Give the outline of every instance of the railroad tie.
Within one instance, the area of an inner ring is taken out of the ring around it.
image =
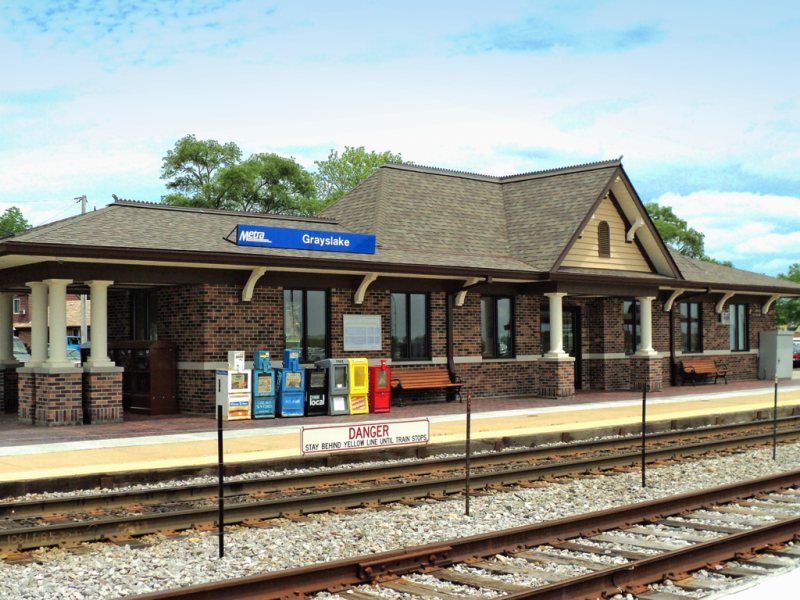
[[[443,589],[430,585],[416,582],[403,578],[382,582],[381,581],[380,585],[398,592],[424,597],[435,597],[441,600],[464,600],[470,596],[456,594],[445,591]]]
[[[440,580],[462,585],[469,586],[478,589],[487,589],[509,594],[526,591],[531,588],[497,579],[470,574],[463,573],[449,569],[438,570],[427,572],[427,574]]]
[[[548,563],[583,567],[595,571],[602,570],[608,568],[610,564],[579,557],[561,555],[535,551],[525,551],[513,554],[514,557],[522,558],[531,562],[548,564]]]
[[[488,571],[502,574],[519,575],[527,575],[544,581],[548,583],[556,583],[570,578],[570,575],[558,574],[540,569],[521,566],[490,561],[479,561],[470,564],[470,566]]]
[[[660,551],[671,551],[679,549],[686,546],[681,544],[674,544],[641,538],[637,538],[619,535],[615,535],[611,533],[605,533],[589,538],[591,541],[602,542],[625,545]]]

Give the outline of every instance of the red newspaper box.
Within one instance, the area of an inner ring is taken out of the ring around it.
[[[390,412],[391,388],[390,384],[391,380],[391,368],[385,365],[386,360],[381,360],[381,367],[373,366],[369,367],[369,413],[375,413]]]

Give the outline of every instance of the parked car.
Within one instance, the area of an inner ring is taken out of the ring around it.
[[[73,363],[75,367],[79,367],[83,365],[82,364],[80,350],[76,349],[72,347],[67,347],[67,359]],[[48,358],[50,354],[50,348],[48,345]]]
[[[793,346],[793,368],[800,368],[800,341],[794,341]]]
[[[27,348],[20,338],[14,335],[13,340],[13,350],[14,358],[23,364],[27,362],[32,358]]]

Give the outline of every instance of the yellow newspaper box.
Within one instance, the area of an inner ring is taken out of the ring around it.
[[[369,386],[369,370],[368,359],[364,358],[352,358],[348,360],[349,367],[350,387],[348,400],[350,414],[363,414],[369,412],[368,400]]]

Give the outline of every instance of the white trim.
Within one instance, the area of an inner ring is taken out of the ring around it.
[[[370,284],[375,281],[378,277],[378,273],[373,272],[365,274],[361,283],[356,291],[354,295],[354,303],[358,305],[362,304],[364,299],[365,294]]]
[[[762,305],[762,315],[767,315],[772,305],[780,296],[778,295],[772,295],[764,305]]]
[[[715,311],[717,314],[721,314],[724,308],[725,303],[731,298],[735,295],[735,292],[726,292],[716,305],[715,307]]]
[[[664,312],[670,312],[672,308],[673,304],[677,297],[684,293],[685,289],[675,289],[670,297],[664,305]]]
[[[636,231],[640,228],[644,226],[644,222],[641,216],[637,216],[634,222],[631,227],[626,234],[626,242],[633,242]]]
[[[242,301],[247,302],[251,301],[254,288],[257,282],[266,272],[266,267],[255,267],[252,271],[247,282],[242,291]]]

